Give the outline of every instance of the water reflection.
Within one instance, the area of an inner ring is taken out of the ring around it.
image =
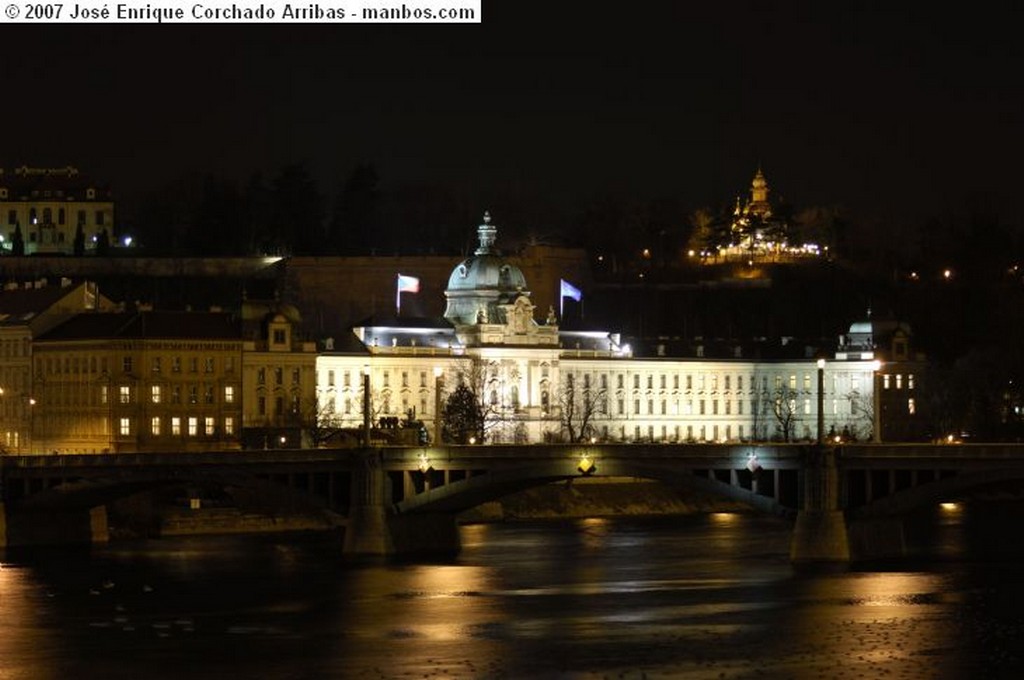
[[[1023,665],[1015,650],[1024,648],[1024,623],[1017,603],[1024,598],[1024,576],[1017,562],[933,561],[922,543],[917,560],[823,574],[794,573],[788,562],[789,525],[743,514],[686,518],[571,520],[533,524],[477,525],[462,528],[463,552],[456,561],[438,564],[350,564],[341,559],[338,541],[329,537],[224,537],[114,544],[86,553],[61,553],[0,568],[0,679],[131,676],[165,678],[537,678],[937,678],[1018,677]],[[948,522],[937,508],[927,542],[942,549],[963,537],[962,521]]]

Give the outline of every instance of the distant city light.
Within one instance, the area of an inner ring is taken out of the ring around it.
[[[649,248],[644,248],[642,252],[643,257],[646,259],[650,259],[651,255],[651,252]]]
[[[911,280],[915,280],[915,281],[919,279],[919,275],[916,271],[912,271],[909,276]]]
[[[126,235],[123,239],[123,244],[125,247],[129,247],[132,245],[133,239],[130,235]]]
[[[943,277],[948,280],[952,277],[952,270],[947,268],[943,272]]]

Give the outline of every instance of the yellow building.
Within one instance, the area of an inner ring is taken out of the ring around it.
[[[163,312],[144,311],[131,313],[98,313],[77,315],[34,340],[33,365],[32,449],[39,452],[84,453],[149,451],[197,451],[239,448],[241,423],[242,343],[236,316],[220,312]]]
[[[12,170],[0,169],[0,248],[8,252],[12,252],[18,231],[24,246],[24,254],[47,253],[73,254],[76,234],[80,226],[84,239],[84,252],[93,251],[105,232],[108,239],[114,235],[114,205],[111,190],[82,175],[77,168],[70,166],[62,168],[32,168],[23,166]]]
[[[58,285],[49,285],[43,280],[21,284],[9,283],[0,293],[0,450],[15,453],[28,452],[32,447],[31,435],[32,413],[35,400],[31,368],[33,338],[45,332],[73,315],[88,311],[113,309],[113,303],[99,294],[97,287],[92,281],[75,284],[65,278]]]
[[[311,445],[308,436],[310,429],[317,427],[318,407],[316,397],[316,343],[302,340],[298,332],[301,321],[298,311],[294,307],[273,302],[247,301],[242,307],[243,349],[242,391],[244,443],[247,448],[292,448]]]

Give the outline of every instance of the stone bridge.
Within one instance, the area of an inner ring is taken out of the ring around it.
[[[462,511],[530,487],[584,477],[636,478],[659,481],[685,496],[690,491],[740,502],[757,512],[776,515],[794,523],[791,557],[796,562],[835,561],[900,554],[903,549],[902,517],[916,509],[996,488],[1024,484],[1024,445],[859,445],[832,448],[809,445],[593,445],[403,447],[190,453],[0,456],[0,546],[107,539],[106,506],[115,500],[142,491],[167,487],[219,487],[274,505],[321,513],[334,524],[345,527],[345,551],[357,555],[459,551],[457,516]]]

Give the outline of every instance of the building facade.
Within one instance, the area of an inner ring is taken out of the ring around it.
[[[485,215],[476,252],[453,269],[446,290],[447,307],[444,320],[411,324],[404,320],[377,321],[354,329],[359,344],[347,351],[325,351],[317,359],[317,393],[323,416],[343,427],[359,428],[364,419],[363,401],[370,401],[370,422],[393,417],[421,419],[435,438],[441,434],[441,415],[448,397],[460,383],[471,388],[487,421],[484,435],[487,441],[517,443],[550,441],[683,442],[790,441],[827,437],[868,440],[879,437],[876,383],[884,378],[873,349],[854,352],[847,347],[829,358],[776,359],[639,357],[613,333],[560,330],[552,308],[539,323],[522,272],[495,251],[496,229]],[[918,386],[912,366],[899,378],[911,401]],[[890,416],[914,417],[914,408],[898,414],[893,405]]]
[[[62,168],[32,168],[24,166],[11,170],[0,169],[0,219],[3,225],[0,231],[0,248],[8,252],[16,251],[19,238],[24,254],[74,254],[76,234],[81,233],[83,252],[93,252],[102,238],[112,239],[114,235],[114,203],[110,189],[81,174],[77,168],[70,166]]]

